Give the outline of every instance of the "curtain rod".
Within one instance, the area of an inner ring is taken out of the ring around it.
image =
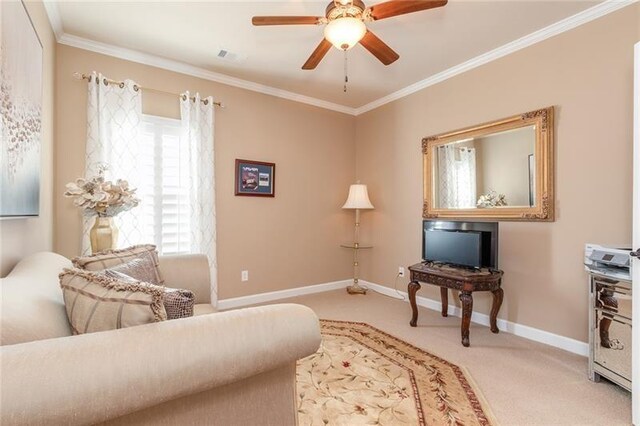
[[[134,90],[141,90],[153,92],[175,96],[178,96],[185,99],[187,95],[151,88],[138,85],[134,85]],[[76,72],[73,73],[73,77],[79,80],[84,80],[91,81],[92,76],[81,73]],[[120,86],[120,87],[124,87],[124,82],[104,78],[106,84],[116,84]],[[225,105],[220,102],[213,102],[214,105],[225,109]],[[205,105],[208,103],[208,99],[200,99]],[[195,101],[195,97],[190,98]]]

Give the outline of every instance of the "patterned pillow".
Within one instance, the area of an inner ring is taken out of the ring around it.
[[[136,281],[141,281],[146,283],[157,284],[157,278],[158,278],[156,265],[151,257],[146,256],[144,257],[137,257],[125,263],[112,266],[107,269],[104,269],[104,272],[109,271],[120,273],[121,275],[132,278]]]
[[[157,285],[164,285],[164,280],[160,273],[158,265],[159,263],[158,256],[155,245],[138,245],[124,249],[103,251],[89,256],[81,257],[77,257],[72,260],[74,267],[91,271],[96,271],[113,268],[119,265],[126,264],[136,259],[141,259],[142,263],[135,266],[141,270],[132,273],[141,276],[134,278]],[[125,274],[129,275],[131,274],[125,271]]]
[[[189,317],[193,316],[195,300],[195,294],[188,290],[170,288],[163,286],[158,286],[145,282],[139,282],[142,281],[139,277],[126,273],[129,264],[138,262],[139,258],[126,264],[120,265],[100,272],[106,276],[127,282],[134,283],[138,282],[141,284],[160,288],[164,291],[163,303],[169,320]],[[133,267],[134,272],[137,272],[137,268]]]
[[[164,305],[168,319],[175,319],[192,317],[194,313],[195,297],[194,293],[188,290],[169,288],[165,287]]]
[[[74,334],[80,334],[117,329],[167,320],[167,316],[163,302],[164,292],[162,288],[145,283],[126,281],[107,276],[101,273],[82,270],[65,268],[59,276],[68,319]]]

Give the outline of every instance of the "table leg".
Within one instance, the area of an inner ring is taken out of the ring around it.
[[[443,317],[447,317],[448,315],[448,288],[444,287],[440,287],[441,298],[442,308],[441,313]]]
[[[502,289],[498,288],[497,290],[492,291],[493,298],[492,307],[490,315],[490,328],[493,333],[498,333],[499,331],[497,324],[497,315],[503,301],[503,297],[504,293]]]
[[[462,291],[459,296],[459,298],[462,304],[462,320],[461,327],[462,345],[468,348],[469,344],[469,330],[473,306],[473,302],[472,293],[467,291]]]
[[[409,299],[412,310],[412,318],[409,324],[413,327],[416,327],[417,323],[418,314],[418,310],[416,302],[416,295],[417,291],[421,288],[420,284],[416,281],[411,281],[408,285],[408,289]]]

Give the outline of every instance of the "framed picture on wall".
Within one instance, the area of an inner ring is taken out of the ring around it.
[[[0,6],[0,57],[2,58],[0,68],[0,218],[14,218],[39,216],[42,126],[42,107],[43,47],[24,4],[20,1],[14,2],[1,1]]]
[[[275,197],[275,164],[266,162],[237,159],[235,161],[235,196],[252,196]]]

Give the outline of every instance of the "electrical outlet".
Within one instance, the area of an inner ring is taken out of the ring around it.
[[[249,280],[249,274],[248,270],[244,270],[242,271],[241,272],[241,281],[245,282]]]
[[[398,271],[398,276],[400,277],[404,277],[405,275],[405,268],[401,266],[399,266]]]

